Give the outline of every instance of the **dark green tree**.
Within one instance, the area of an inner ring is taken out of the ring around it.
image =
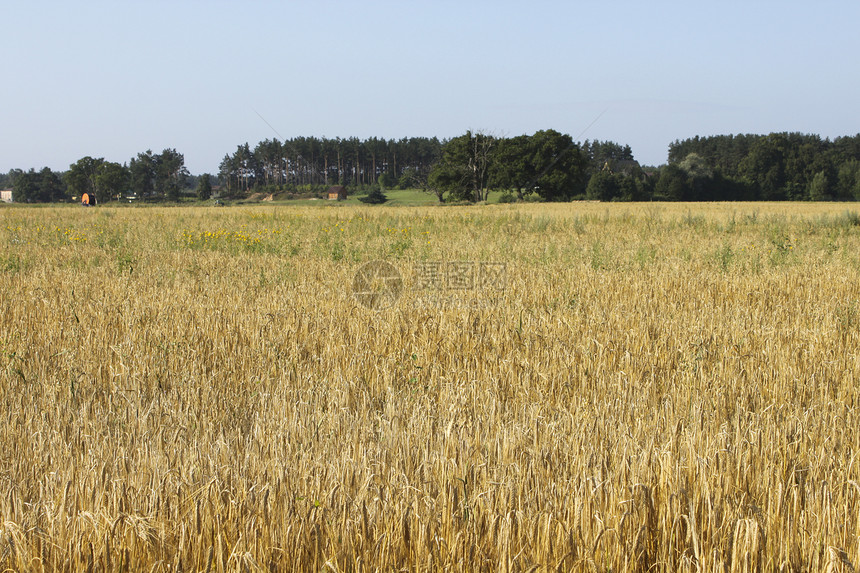
[[[180,192],[184,187],[188,172],[184,164],[184,156],[174,149],[165,149],[159,157],[157,162],[155,186],[156,192],[171,201],[178,201]]]
[[[546,201],[567,201],[578,195],[584,194],[586,185],[587,158],[582,154],[579,145],[575,144],[570,136],[553,130],[543,130],[535,133],[530,140],[532,170],[535,174],[535,182],[536,192]]]
[[[428,177],[426,190],[434,192],[440,204],[446,202],[446,194],[454,200],[470,200],[472,196],[468,181],[468,177],[461,165],[447,162],[444,158],[433,167]]]
[[[150,197],[155,191],[155,185],[157,169],[157,158],[150,149],[145,152],[139,153],[136,158],[132,158],[129,164],[130,180],[130,184],[133,192],[140,198]]]
[[[619,177],[607,170],[601,170],[594,173],[589,180],[586,189],[586,197],[591,200],[610,201],[621,196],[621,188],[619,182]]]
[[[838,198],[860,200],[860,160],[854,159],[849,159],[839,166],[836,185]]]
[[[96,182],[96,196],[98,201],[102,202],[121,198],[128,189],[129,185],[130,177],[129,169],[125,166],[114,162],[104,162],[98,167],[95,180]]]
[[[685,171],[675,164],[669,164],[661,169],[659,178],[656,184],[654,199],[668,201],[684,201],[690,194],[690,187],[688,181],[688,177]]]
[[[462,201],[485,201],[489,190],[488,185],[497,139],[490,135],[468,131],[465,135],[453,138],[442,145],[442,159],[434,167],[427,184],[434,190],[441,201],[443,193],[448,193],[452,199]]]
[[[105,200],[104,194],[100,191],[98,183],[98,174],[104,162],[104,158],[94,158],[87,156],[80,159],[75,163],[70,165],[70,169],[65,173],[65,179],[69,193],[80,198],[85,193],[96,198],[98,202]]]
[[[197,187],[196,192],[198,199],[203,200],[207,200],[211,197],[212,193],[211,176],[207,173],[203,173],[198,179],[198,183]]]
[[[581,150],[586,157],[590,165],[592,172],[596,172],[606,168],[611,168],[613,163],[621,161],[633,161],[634,157],[631,149],[629,145],[622,145],[614,142],[594,140],[593,142],[586,141],[582,146]]]
[[[498,144],[493,165],[491,171],[491,185],[503,189],[514,191],[519,200],[523,200],[525,195],[533,192],[537,182],[537,176],[533,160],[532,139],[526,135],[521,135],[510,138],[501,139]]]
[[[283,153],[283,145],[277,140],[271,140],[266,139],[258,144],[254,149],[253,154],[257,171],[255,178],[259,180],[263,185],[270,186],[278,186],[284,184]]]
[[[39,197],[41,201],[52,202],[64,200],[67,198],[65,185],[60,174],[53,171],[46,166],[39,172]]]
[[[40,201],[39,193],[40,189],[40,174],[31,169],[26,172],[18,170],[13,170],[12,175],[12,198],[15,203],[32,203]]]
[[[20,173],[15,175],[13,181],[13,201],[19,203],[27,203],[38,202],[39,198],[39,175],[32,167],[29,171]]]
[[[809,185],[808,198],[812,201],[823,201],[832,199],[832,188],[830,180],[825,171],[820,171],[814,175]]]
[[[686,188],[683,196],[683,200],[690,201],[704,201],[718,199],[714,195],[713,183],[714,172],[703,157],[696,153],[690,153],[677,165],[686,175]]]
[[[246,143],[238,146],[233,155],[226,155],[220,165],[219,175],[226,184],[228,194],[244,194],[251,190],[261,179],[257,177],[262,171],[258,160],[251,151],[249,145]]]
[[[757,140],[752,146],[747,156],[742,159],[739,166],[739,175],[756,189],[759,198],[763,200],[782,200],[786,198],[786,164],[787,139],[784,134],[772,134],[764,138]]]
[[[379,184],[383,187],[388,188],[392,188],[398,185],[398,180],[394,176],[391,171],[384,171],[379,175],[378,180]]]
[[[14,202],[25,203],[50,202],[63,200],[67,198],[62,176],[46,167],[40,171],[30,170],[26,172],[17,169],[9,172],[12,185],[12,197]]]
[[[388,199],[380,186],[375,186],[368,195],[359,198],[359,202],[360,201],[367,204],[381,204],[385,203]]]

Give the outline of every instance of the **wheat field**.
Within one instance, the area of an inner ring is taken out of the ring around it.
[[[584,204],[401,208],[256,206],[151,208],[1,207],[0,225],[0,569],[14,571],[853,571],[860,566],[860,215],[844,204]],[[370,282],[388,298],[373,308],[354,293],[357,274],[370,261],[385,261],[403,280]]]

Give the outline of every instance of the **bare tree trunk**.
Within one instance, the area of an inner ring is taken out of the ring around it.
[[[356,148],[355,159],[355,180],[357,185],[361,185],[361,180],[362,176],[360,168],[359,158],[359,154]]]

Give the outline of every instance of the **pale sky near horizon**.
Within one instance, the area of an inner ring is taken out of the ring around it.
[[[191,173],[216,172],[221,159],[241,144],[300,136],[337,137],[455,137],[470,128],[508,137],[552,128],[580,139],[610,140],[630,145],[637,160],[646,165],[664,164],[671,141],[701,135],[795,131],[832,138],[860,133],[860,3],[855,0],[678,2],[518,1],[437,0],[411,3],[378,0],[262,1],[237,2],[189,0],[54,2],[0,2],[2,83],[0,89],[0,171],[48,167],[60,171],[86,155],[124,163],[141,151],[174,148],[183,153]]]

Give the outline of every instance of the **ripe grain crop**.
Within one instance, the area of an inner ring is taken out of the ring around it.
[[[225,208],[0,208],[0,569],[30,571],[430,571],[850,571],[860,565],[860,215],[841,204],[584,204],[429,208],[241,206]],[[403,274],[403,290],[393,306],[380,310],[367,309],[349,292],[356,269],[371,260],[387,260]],[[451,269],[490,263],[504,268],[504,280],[491,284],[420,286],[415,269]]]

